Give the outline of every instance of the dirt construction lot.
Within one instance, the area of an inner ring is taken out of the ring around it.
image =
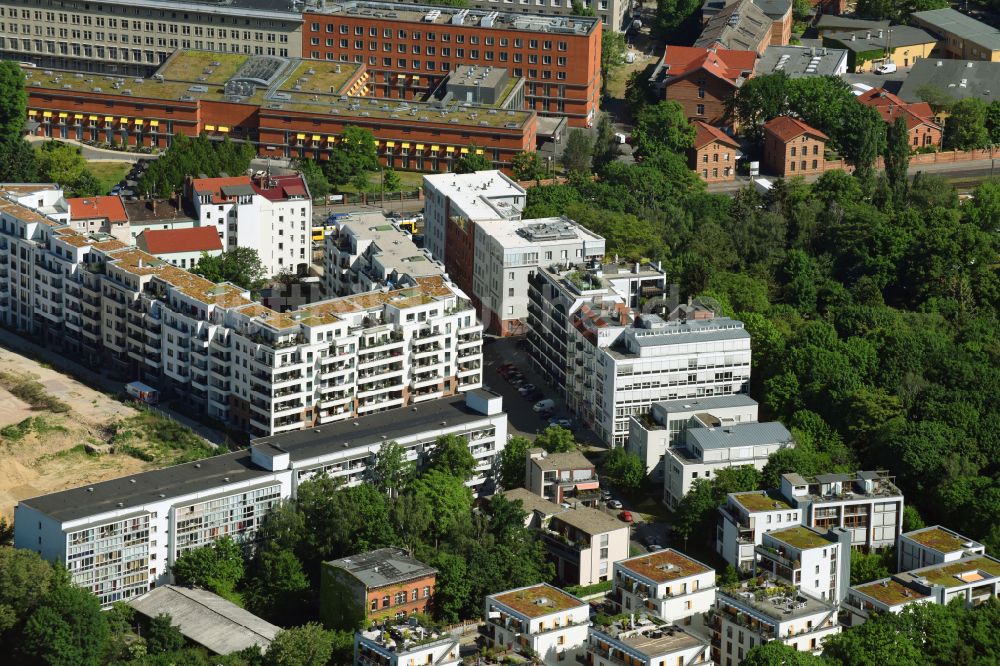
[[[202,457],[211,453],[210,447],[188,430],[155,413],[126,404],[29,358],[0,348],[0,515],[10,519],[19,500],[59,490],[95,482],[181,461],[181,457]]]

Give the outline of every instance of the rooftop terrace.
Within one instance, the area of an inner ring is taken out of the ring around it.
[[[730,601],[756,611],[776,621],[785,622],[799,618],[824,612],[834,612],[834,607],[823,601],[801,593],[790,587],[782,585],[766,584],[765,585],[728,588],[719,593],[718,599],[723,602]]]
[[[553,586],[546,584],[540,584],[491,596],[495,601],[529,618],[536,618],[582,606],[587,606],[585,602]]]
[[[786,510],[792,508],[778,492],[774,491],[750,491],[752,492],[734,493],[730,495],[734,501],[744,508],[749,512],[756,512]]]
[[[987,579],[1000,577],[1000,561],[986,555],[982,555],[960,560],[952,563],[927,567],[902,574],[902,577],[918,581],[922,579],[933,585],[939,585],[949,588],[983,581]]]
[[[623,626],[613,625],[596,629],[595,634],[603,634],[615,641],[651,659],[670,655],[675,652],[706,644],[680,627],[667,625],[647,618],[636,621],[636,625],[633,629],[629,622],[622,621]]]

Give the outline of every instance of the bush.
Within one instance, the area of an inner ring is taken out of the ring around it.
[[[50,411],[54,413],[67,413],[70,409],[69,405],[47,393],[43,385],[27,376],[20,376],[9,373],[0,373],[0,384],[16,397],[26,402],[36,411]]]

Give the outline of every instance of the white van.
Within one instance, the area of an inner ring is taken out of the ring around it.
[[[875,73],[884,75],[895,73],[897,70],[897,66],[893,61],[888,61],[879,66],[875,68]]]

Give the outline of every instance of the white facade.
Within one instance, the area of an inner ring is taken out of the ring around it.
[[[893,577],[889,577],[854,586],[848,589],[842,608],[846,613],[846,626],[855,626],[864,622],[874,613],[889,613],[898,614],[911,604],[934,603],[933,598],[925,591],[914,585],[904,585]]]
[[[798,588],[803,592],[819,599],[834,602],[841,600],[850,582],[850,563],[851,549],[849,532],[837,528],[827,535],[802,525],[764,533],[761,545],[756,547],[755,575],[765,575]]]
[[[611,579],[613,565],[629,556],[630,527],[615,517],[596,509],[577,505],[572,508],[563,509],[543,522],[542,541],[551,558],[555,561],[557,579],[568,585],[590,586]]]
[[[400,410],[348,423],[334,424],[311,431],[254,441],[249,452],[241,451],[21,501],[15,509],[15,547],[33,549],[49,561],[64,561],[74,582],[93,591],[105,606],[143,593],[153,586],[171,582],[167,569],[181,553],[227,535],[239,539],[252,539],[260,519],[274,504],[294,497],[299,483],[323,472],[352,486],[365,482],[368,466],[385,441],[397,441],[406,451],[409,461],[424,461],[440,436],[452,434],[465,438],[478,463],[476,477],[469,482],[475,492],[490,479],[507,437],[506,414],[502,411],[499,396],[476,391],[466,396],[423,404],[414,411]],[[430,413],[433,425],[426,425]]]
[[[588,635],[590,606],[585,602],[557,588],[545,583],[487,596],[485,600],[485,632],[490,643],[495,647],[537,654],[545,666],[560,666],[565,663],[572,663],[586,648]]]
[[[459,640],[448,634],[442,635],[412,623],[356,633],[354,645],[354,666],[413,666],[429,664],[436,666],[458,666],[462,663],[459,653]]]
[[[676,626],[668,626],[645,619],[634,622],[621,621],[623,626],[613,626],[599,629],[595,627],[591,629],[588,645],[589,664],[593,666],[620,666],[624,664],[635,666],[711,665],[708,642]]]
[[[985,547],[980,543],[938,525],[924,528],[901,534],[897,543],[897,571],[906,571],[928,566],[956,561],[962,558],[985,554]]]
[[[680,623],[697,614],[707,612],[714,602],[716,590],[714,569],[675,550],[669,548],[623,560],[615,564],[611,596],[622,613],[649,613],[666,622]]]
[[[719,555],[729,564],[738,569],[749,570],[754,560],[755,546],[761,545],[764,532],[800,525],[802,521],[802,510],[789,505],[777,492],[754,491],[742,493],[729,493],[726,504],[719,508],[720,518],[717,526],[716,549]]]
[[[257,178],[256,180],[246,177],[192,179],[186,184],[187,194],[195,211],[200,226],[214,226],[220,234],[224,250],[228,251],[239,247],[248,247],[256,250],[263,265],[270,276],[285,272],[297,273],[303,271],[311,262],[312,201],[304,180],[300,175]]]

